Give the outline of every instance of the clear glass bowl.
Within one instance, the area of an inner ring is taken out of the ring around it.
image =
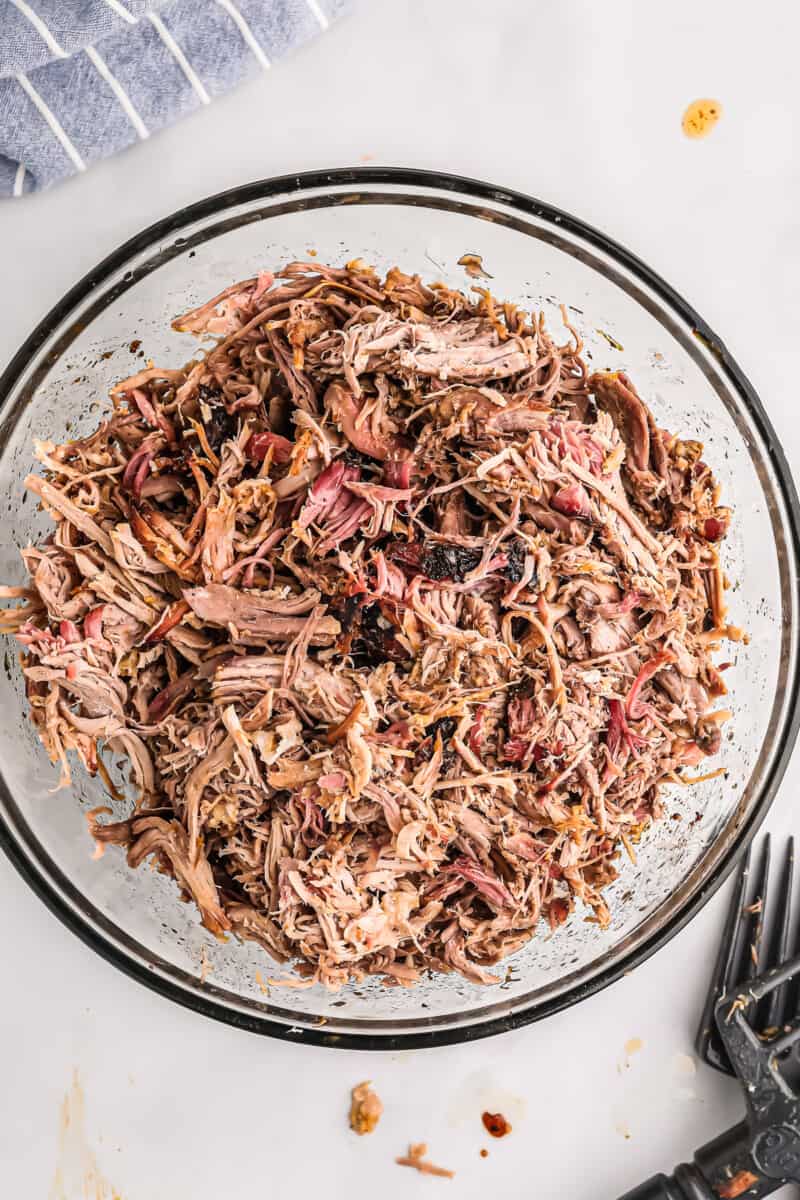
[[[139,351],[162,364],[180,365],[196,351],[194,339],[170,331],[170,318],[255,270],[317,253],[320,261],[341,262],[360,256],[382,270],[394,265],[462,287],[471,282],[456,262],[466,251],[481,254],[496,295],[545,310],[555,331],[561,330],[558,302],[570,304],[594,366],[628,370],[664,427],[702,441],[736,516],[725,550],[733,621],[750,631],[750,645],[731,647],[730,704],[734,713],[720,757],[728,776],[668,794],[668,817],[642,841],[636,864],[625,862],[609,897],[614,920],[605,932],[576,915],[552,936],[543,932],[506,963],[501,986],[475,987],[456,975],[431,977],[413,990],[389,989],[376,981],[331,994],[322,989],[264,988],[263,979],[288,975],[252,944],[217,941],[200,926],[194,907],[181,902],[173,881],[145,867],[131,872],[116,847],[95,862],[84,818],[85,809],[108,801],[101,782],[76,771],[74,792],[51,794],[57,778],[26,717],[20,672],[10,643],[0,684],[0,842],[26,879],[60,918],[99,953],[145,984],[193,1009],[257,1032],[315,1043],[388,1049],[477,1038],[537,1019],[604,987],[667,941],[708,899],[766,812],[787,762],[797,728],[798,501],[783,454],[756,395],[715,334],[667,284],[629,253],[575,219],[530,198],[477,182],[429,173],[376,169],[326,172],[259,182],[203,201],[158,223],[121,247],[78,284],[34,331],[1,378],[0,503],[4,510],[0,579],[22,581],[19,547],[47,532],[48,521],[22,489],[34,437],[60,439],[95,426],[110,385],[140,365]]]

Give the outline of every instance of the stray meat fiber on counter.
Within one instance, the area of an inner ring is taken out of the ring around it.
[[[416,1143],[409,1146],[407,1155],[395,1158],[395,1162],[399,1165],[415,1169],[422,1174],[451,1179],[456,1175],[454,1171],[433,1164],[425,1157],[428,1149],[426,1143]]]
[[[412,986],[424,971],[457,972],[479,985],[498,982],[493,966],[528,942],[540,922],[554,929],[576,908],[602,927],[611,917],[602,892],[649,824],[661,816],[660,788],[718,751],[726,712],[714,704],[727,690],[711,656],[729,636],[718,550],[731,520],[701,446],[662,430],[626,374],[589,371],[565,310],[563,344],[533,315],[475,285],[470,296],[392,268],[384,279],[358,259],[343,268],[300,262],[235,283],[173,325],[206,340],[203,352],[182,369],[148,365],[112,389],[113,411],[86,437],[34,445],[43,473],[25,481],[52,520],[51,535],[21,551],[29,582],[5,589],[4,627],[20,642],[31,718],[66,786],[73,751],[89,771],[107,777],[102,755],[126,756],[138,796],[125,820],[110,823],[91,813],[92,838],[125,848],[131,868],[151,858],[196,905],[208,930],[254,940],[303,979],[333,988],[373,975],[392,985]]]

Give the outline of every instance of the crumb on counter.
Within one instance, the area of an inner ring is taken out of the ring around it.
[[[446,1178],[453,1178],[456,1173],[451,1170],[437,1166],[426,1159],[427,1147],[425,1143],[409,1144],[408,1155],[394,1159],[398,1165],[414,1168],[421,1173]]]
[[[349,1119],[351,1128],[356,1134],[363,1135],[374,1131],[383,1112],[383,1105],[377,1094],[372,1090],[370,1081],[364,1081],[352,1089]]]
[[[682,129],[687,138],[698,139],[707,136],[718,122],[722,112],[722,107],[718,101],[710,99],[700,99],[692,102],[684,112],[682,120]]]

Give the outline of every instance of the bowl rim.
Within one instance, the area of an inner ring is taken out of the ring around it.
[[[171,212],[126,240],[72,286],[30,333],[0,375],[0,413],[29,361],[71,311],[101,283],[133,257],[190,222],[208,217],[243,203],[327,187],[383,185],[407,185],[444,191],[501,204],[567,231],[620,263],[680,316],[713,355],[769,450],[779,493],[785,507],[786,529],[796,561],[800,562],[800,502],[786,456],[756,390],[723,343],[688,301],[635,254],[597,229],[561,209],[522,192],[464,176],[414,168],[365,166],[314,170],[262,179],[227,189]],[[23,852],[0,810],[0,847],[29,886],[59,920],[105,960],[165,998],[234,1027],[299,1044],[384,1051],[435,1047],[471,1041],[520,1028],[567,1008],[611,985],[661,949],[697,914],[720,887],[764,820],[788,765],[800,725],[800,671],[794,669],[788,701],[788,717],[754,809],[735,835],[704,885],[660,928],[614,963],[556,996],[477,1023],[396,1033],[336,1032],[317,1026],[292,1026],[268,1016],[227,1007],[209,994],[187,990],[107,940],[78,910],[67,904],[41,867]],[[0,772],[0,798],[13,799]],[[794,646],[795,669],[800,651]]]

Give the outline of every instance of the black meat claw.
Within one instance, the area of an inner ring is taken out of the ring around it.
[[[774,1029],[768,1033],[758,1033],[749,1022],[764,998],[800,976],[800,954],[747,982],[743,987],[723,995],[717,1004],[715,1014],[718,1029],[733,1068],[744,1085],[752,1138],[751,1155],[760,1172],[770,1179],[800,1182],[800,1099],[781,1072],[781,1061],[800,1040],[800,1021],[788,1022],[786,1013],[781,1013]]]

